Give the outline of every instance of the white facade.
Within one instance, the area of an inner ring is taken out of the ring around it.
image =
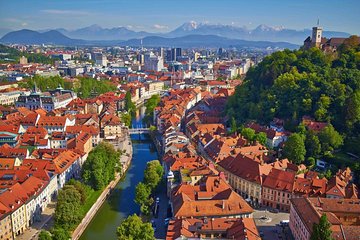
[[[0,93],[0,105],[11,105],[15,103],[20,95],[23,94],[29,95],[30,93],[30,91],[20,92],[22,91],[11,91],[13,92],[8,92]]]
[[[145,55],[144,60],[144,66],[145,70],[156,71],[161,71],[164,67],[163,63],[164,61],[162,57],[158,56],[157,56],[151,52],[150,53]]]

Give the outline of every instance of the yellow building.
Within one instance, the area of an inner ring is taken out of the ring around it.
[[[219,161],[219,166],[220,170],[224,172],[227,179],[229,183],[235,191],[242,195],[246,199],[252,202],[253,204],[258,205],[262,203],[262,199],[261,196],[263,179],[271,170],[272,166],[267,164],[262,164],[248,157],[239,154],[236,158],[229,156],[220,162]]]
[[[5,240],[10,240],[14,239],[13,237],[13,233],[11,223],[10,209],[5,206],[4,204],[0,203],[0,239]]]

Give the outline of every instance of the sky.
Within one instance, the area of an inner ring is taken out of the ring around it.
[[[226,0],[103,0],[0,0],[0,28],[13,30],[24,29],[30,29],[34,30],[62,28],[75,29],[95,24],[105,27],[113,27],[124,26],[134,31],[167,32],[172,30],[184,23],[189,21],[204,22],[212,24],[224,24],[240,26],[245,26],[252,29],[261,24],[265,24],[269,26],[282,26],[286,28],[301,30],[310,28],[316,24],[319,17],[320,24],[326,30],[341,31],[360,35],[360,0]]]

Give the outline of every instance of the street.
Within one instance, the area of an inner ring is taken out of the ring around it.
[[[289,213],[281,212],[277,213],[273,213],[268,211],[265,211],[265,209],[260,209],[254,211],[253,216],[254,220],[259,232],[262,236],[262,240],[273,240],[282,239],[291,240],[292,238],[289,228],[284,226],[284,227],[279,224],[283,220],[289,220]]]
[[[167,226],[165,226],[164,221],[167,217],[167,213],[168,203],[169,201],[166,194],[166,181],[163,181],[159,187],[158,186],[158,191],[156,197],[155,195],[155,200],[157,196],[158,197],[160,198],[159,207],[159,213],[157,218],[153,217],[154,222],[156,227],[155,236],[156,239],[165,239],[166,236]]]

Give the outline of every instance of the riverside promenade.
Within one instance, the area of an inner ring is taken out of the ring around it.
[[[115,142],[111,142],[115,148],[122,151],[120,159],[120,163],[122,164],[122,169],[121,173],[118,173],[113,181],[111,181],[101,194],[97,200],[90,209],[80,223],[77,228],[73,231],[72,236],[72,240],[78,240],[88,225],[96,214],[107,198],[123,176],[130,165],[132,157],[132,144],[129,135],[125,133],[125,137]]]

